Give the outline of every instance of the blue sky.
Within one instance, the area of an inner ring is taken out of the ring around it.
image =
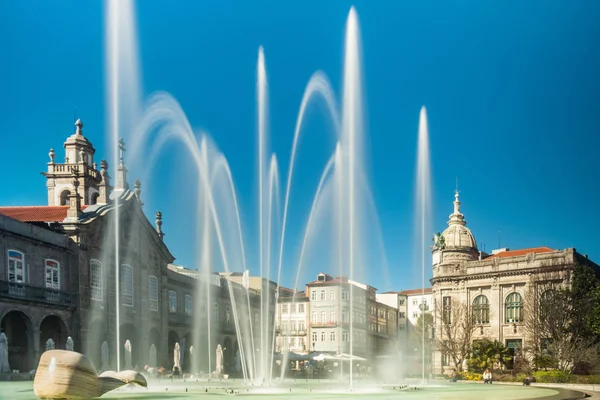
[[[419,287],[420,275],[413,257],[413,199],[418,115],[421,104],[428,107],[432,159],[434,231],[443,230],[452,207],[455,176],[459,176],[463,212],[478,242],[488,251],[500,245],[515,249],[543,245],[555,248],[573,247],[600,262],[598,197],[600,193],[600,173],[595,163],[600,143],[600,3],[595,1],[549,2],[544,0],[475,2],[469,1],[301,1],[189,1],[163,2],[146,0],[137,4],[143,92],[146,96],[157,90],[166,90],[179,100],[193,126],[208,130],[231,163],[240,197],[248,245],[254,244],[256,199],[255,72],[258,46],[264,45],[269,83],[271,144],[286,171],[296,116],[306,82],[314,71],[323,69],[340,95],[345,20],[351,4],[356,6],[361,27],[368,142],[368,171],[380,217],[389,266],[389,274],[374,272],[367,282],[387,291]],[[41,1],[5,1],[0,3],[0,127],[3,153],[0,162],[0,205],[34,205],[47,203],[43,171],[50,146],[59,152],[64,139],[73,132],[74,105],[101,158],[108,158],[104,81],[103,4],[99,1],[69,1],[51,2]],[[160,207],[165,219],[166,241],[180,264],[194,265],[193,230],[185,220],[195,203],[173,183],[185,179],[181,149],[173,145],[164,152],[145,193],[145,208],[150,216]],[[309,119],[298,162],[302,172],[294,183],[298,200],[296,218],[300,222],[318,179],[316,158],[323,156],[323,134],[330,127],[322,113],[314,112]],[[289,251],[293,259],[297,237],[292,234]],[[318,271],[309,269],[305,281]]]

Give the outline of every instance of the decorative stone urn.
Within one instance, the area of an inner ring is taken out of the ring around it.
[[[131,370],[118,372],[108,371],[99,376],[91,361],[83,355],[77,352],[61,350],[50,350],[42,353],[36,372],[33,385],[35,395],[41,399],[86,399],[99,397],[108,392],[126,384],[136,384],[147,388],[147,382],[141,374]]]

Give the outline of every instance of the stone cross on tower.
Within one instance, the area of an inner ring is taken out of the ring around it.
[[[124,139],[120,138],[118,143],[119,151],[119,155],[120,161],[117,170],[117,174],[115,186],[114,190],[119,190],[121,191],[129,189],[129,185],[127,181],[127,170],[124,164],[124,154],[126,150],[125,145]]]

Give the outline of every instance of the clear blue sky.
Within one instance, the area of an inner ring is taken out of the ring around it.
[[[230,161],[240,195],[249,246],[254,243],[256,185],[255,158],[255,70],[258,45],[265,47],[271,104],[272,148],[286,167],[298,108],[306,81],[315,70],[324,70],[339,94],[341,83],[344,25],[350,5],[356,5],[362,32],[370,178],[382,224],[389,265],[389,278],[375,270],[367,282],[385,290],[419,287],[420,275],[413,260],[412,219],[418,113],[423,103],[428,109],[432,147],[434,231],[444,229],[451,206],[456,175],[460,180],[462,209],[476,238],[488,251],[498,246],[498,230],[502,247],[519,248],[544,245],[555,248],[573,247],[600,263],[599,211],[600,175],[597,162],[600,139],[600,2],[596,1],[354,1],[143,1],[137,5],[143,93],[165,90],[177,97],[193,126],[209,130]],[[47,203],[45,182],[39,172],[45,169],[49,147],[53,147],[62,160],[61,144],[73,131],[73,106],[85,124],[84,133],[94,142],[100,158],[106,158],[103,47],[103,6],[101,1],[0,1],[0,131],[3,152],[0,158],[0,205],[35,205]],[[150,216],[160,207],[165,216],[166,241],[180,264],[193,265],[193,252],[189,237],[195,231],[185,223],[194,199],[182,199],[170,182],[183,177],[177,157],[181,150],[175,146],[165,153],[145,194],[146,210]],[[321,132],[327,130],[327,121],[315,112],[299,157],[299,167],[311,172],[311,147],[322,146]],[[318,177],[308,172],[298,177],[297,194],[308,197]],[[291,255],[298,245],[291,242]]]

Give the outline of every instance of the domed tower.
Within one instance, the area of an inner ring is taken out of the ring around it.
[[[48,196],[48,206],[69,205],[69,197],[73,188],[73,180],[77,179],[79,183],[76,189],[80,197],[82,205],[89,205],[103,202],[99,196],[101,187],[108,178],[107,174],[103,174],[97,168],[94,158],[95,150],[91,142],[82,133],[83,124],[79,118],[75,123],[76,129],[75,133],[68,137],[64,144],[65,152],[65,163],[56,163],[54,150],[50,149],[49,156],[48,171],[41,173],[47,178]]]
[[[468,261],[477,260],[479,257],[476,241],[471,231],[466,226],[465,216],[460,211],[460,207],[459,192],[455,190],[454,211],[449,217],[448,226],[440,235],[439,233],[434,236],[434,245],[432,249],[433,257],[433,264],[434,270],[438,265],[453,264],[457,264],[463,261]]]

